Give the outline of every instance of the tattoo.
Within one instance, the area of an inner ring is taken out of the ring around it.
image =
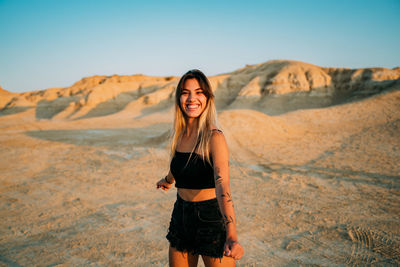
[[[222,184],[222,180],[223,180],[221,176],[216,176],[215,180],[216,184],[217,185],[221,185]]]
[[[226,197],[227,198],[227,202],[232,202],[232,199],[230,194],[228,193],[230,192],[226,192],[226,194],[221,194],[221,197]]]
[[[214,174],[215,178],[216,185],[221,185],[222,183],[223,178],[219,175],[220,169],[219,167],[215,167],[215,172],[214,170],[215,176]]]
[[[219,167],[215,167],[214,172],[215,182],[216,186],[219,185],[221,185],[223,181],[223,179],[220,175],[220,169]],[[229,192],[224,192],[226,193],[221,193],[220,196],[221,198],[225,198],[227,202],[227,203],[231,203],[233,209],[233,207],[234,207],[231,195]],[[234,223],[234,221],[233,217],[229,215],[229,217],[225,214],[223,214],[224,222],[226,226],[230,224],[230,223]]]
[[[225,214],[224,217],[224,221],[226,225],[227,225],[234,222],[233,218],[231,217],[233,216],[229,216],[229,219]]]

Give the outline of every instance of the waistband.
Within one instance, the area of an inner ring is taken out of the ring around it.
[[[202,201],[187,201],[183,199],[179,196],[179,193],[177,193],[177,201],[189,206],[204,206],[216,203],[218,204],[217,199],[215,198],[210,199]]]

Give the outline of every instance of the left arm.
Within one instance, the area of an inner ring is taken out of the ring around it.
[[[244,252],[238,241],[236,229],[236,222],[233,202],[230,190],[229,179],[229,155],[227,146],[224,135],[220,132],[214,132],[211,139],[211,153],[213,161],[214,170],[215,186],[216,195],[226,228],[227,234],[225,245],[225,254],[232,257],[237,260],[241,258]]]

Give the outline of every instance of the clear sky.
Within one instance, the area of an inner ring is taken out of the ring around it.
[[[322,66],[358,68],[374,66],[392,68],[400,65],[400,0],[346,0],[240,1],[205,1],[193,1],[63,0],[0,0],[0,87],[13,92],[19,92],[57,87],[67,87],[84,77],[95,75],[121,75],[142,74],[162,76],[172,75],[179,76],[189,69],[198,68],[211,75],[233,71],[247,64],[257,64],[273,59],[287,59],[298,60]]]

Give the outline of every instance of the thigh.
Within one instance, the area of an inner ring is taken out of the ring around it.
[[[185,267],[183,266],[193,267],[197,266],[198,260],[199,255],[194,255],[190,253],[186,252],[182,252],[177,250],[173,247],[169,246],[169,266],[174,267]]]
[[[202,254],[202,258],[206,267],[234,267],[235,265],[235,260],[231,257],[229,257],[225,256],[220,259],[221,258],[215,258],[207,256],[203,256]]]

